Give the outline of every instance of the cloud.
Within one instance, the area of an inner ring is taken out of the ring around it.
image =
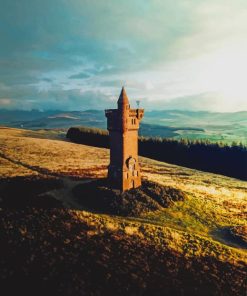
[[[53,80],[50,78],[42,78],[42,81],[48,82],[52,82]]]
[[[22,90],[22,96],[18,96],[18,92],[14,94],[12,98],[0,98],[0,107],[9,109],[18,107],[18,109],[25,110],[37,109],[44,110],[50,109],[53,110],[78,110],[97,109],[102,110],[106,108],[110,108],[114,106],[112,100],[106,95],[98,90],[92,91],[82,91],[79,89],[62,90],[58,89],[53,89],[48,92],[44,91],[39,91],[33,92],[32,88],[24,90]]]
[[[222,98],[220,98],[219,94],[213,92],[211,93],[205,93],[189,96],[187,96],[175,98],[165,103],[164,107],[167,109],[186,110],[190,110],[199,111],[203,110],[208,111],[212,111],[212,110],[221,112],[222,110],[222,104],[224,104],[224,102],[222,102]],[[228,108],[224,110],[227,111],[232,111],[232,110]]]
[[[188,96],[184,96],[178,97],[168,100],[161,100],[153,98],[152,100],[146,97],[140,98],[141,106],[147,110],[178,110],[195,111],[199,111],[222,112],[222,106],[224,106],[224,112],[236,112],[246,110],[246,103],[247,102],[243,101],[236,107],[233,101],[230,100],[226,101],[224,97],[223,97],[218,93],[213,92],[211,93],[204,93]],[[137,104],[133,98],[130,100],[133,107]]]
[[[0,107],[4,107],[2,108],[8,107],[12,105],[12,100],[9,98],[0,98]]]
[[[53,0],[21,1],[13,0],[1,2],[0,18],[1,22],[0,31],[1,40],[0,55],[0,97],[11,98],[13,107],[23,106],[42,106],[46,109],[55,108],[56,102],[61,109],[76,107],[76,96],[82,99],[83,104],[98,107],[97,97],[101,105],[100,94],[106,102],[113,100],[122,85],[126,85],[131,97],[146,98],[148,102],[159,101],[159,105],[165,107],[168,102],[180,97],[201,96],[201,93],[209,93],[217,90],[212,81],[207,83],[214,72],[215,59],[197,62],[206,55],[217,56],[215,52],[228,49],[233,43],[236,47],[233,52],[230,64],[227,53],[225,57],[225,66],[231,71],[235,55],[239,56],[242,49],[242,60],[247,58],[247,46],[245,42],[247,30],[247,5],[245,0],[226,1],[222,0],[151,0],[147,1],[137,0],[116,1],[112,0],[101,1],[95,0]],[[229,97],[229,90],[224,100],[231,100],[233,108],[246,108],[243,98],[246,94],[241,85],[242,93],[238,93],[238,98]],[[209,99],[205,101],[205,108],[216,108],[214,103]],[[223,87],[225,82],[214,75],[219,84]],[[197,108],[195,101],[189,108]],[[82,98],[82,93],[89,95]],[[242,77],[247,73],[241,72]],[[53,97],[60,96],[59,100]],[[225,84],[229,84],[229,78]]]
[[[90,77],[90,75],[86,73],[82,73],[84,72],[80,73],[69,76],[69,79],[85,79]]]

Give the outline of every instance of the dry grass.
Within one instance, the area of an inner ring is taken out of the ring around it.
[[[184,202],[176,203],[172,209],[167,209],[159,213],[145,216],[145,218],[181,229],[198,232],[205,235],[211,232],[216,227],[220,227],[240,225],[246,225],[247,203],[247,183],[236,179],[177,166],[140,157],[140,161],[142,168],[143,178],[168,186],[174,187],[187,193],[188,199]],[[0,128],[0,177],[12,176],[46,174],[64,175],[82,179],[86,177],[95,178],[106,177],[109,158],[109,151],[106,149],[80,145],[56,139],[55,132],[34,131],[36,132],[21,130]],[[45,135],[49,139],[44,139]]]
[[[55,209],[45,210],[29,208],[21,211],[7,210],[0,211],[0,229],[4,236],[2,244],[2,251],[4,255],[0,263],[1,271],[0,277],[2,291],[6,287],[9,292],[14,290],[15,286],[26,295],[44,295],[52,293],[52,295],[163,295],[164,291],[171,295],[244,295],[245,289],[245,278],[244,263],[246,256],[242,253],[199,236],[165,227],[127,221],[118,217],[94,214],[82,211],[59,210]],[[5,281],[11,279],[11,285]]]
[[[101,214],[94,215],[86,212],[76,211],[70,213],[75,219],[84,223],[90,219],[90,230],[87,236],[96,236],[108,231],[121,233],[129,236],[147,240],[164,248],[170,252],[176,252],[182,256],[193,258],[213,258],[219,262],[223,262],[238,266],[238,264],[247,264],[247,256],[246,251],[230,241],[225,237],[220,236],[221,230],[225,227],[246,226],[247,194],[247,183],[236,179],[190,169],[164,163],[140,157],[143,178],[178,189],[186,193],[187,197],[185,201],[177,202],[170,208],[144,215],[138,218],[134,217],[127,218],[110,216]],[[64,177],[69,186],[75,186],[85,178],[101,178],[106,177],[109,158],[109,153],[107,149],[91,147],[72,143],[56,138],[54,133],[46,134],[43,130],[39,139],[39,132],[35,132],[0,128],[0,177],[10,177],[28,175],[54,175]],[[69,181],[71,177],[76,177],[73,181]],[[66,203],[70,203],[67,197]]]
[[[87,146],[70,143],[65,141],[50,139],[38,138],[38,132],[35,132],[32,138],[32,131],[26,131],[14,129],[6,129],[0,128],[0,157],[9,159],[16,164],[16,162],[24,174],[27,167],[31,169],[34,174],[40,173],[65,175],[72,176],[77,176],[81,178],[90,176],[95,177],[101,177],[106,175],[106,169],[109,157],[109,151],[105,149],[95,148]],[[19,175],[13,171],[11,176]],[[42,131],[40,136],[44,137],[44,132]],[[5,174],[4,167],[1,176]]]
[[[206,235],[218,227],[232,226],[237,225],[246,225],[247,211],[247,183],[239,180],[214,174],[208,173],[158,162],[148,159],[142,159],[143,173],[148,179],[163,184],[177,188],[187,193],[188,198],[185,202],[176,204],[172,209],[167,209],[159,215],[151,215],[150,218],[164,222],[180,228],[198,232],[202,234]]]

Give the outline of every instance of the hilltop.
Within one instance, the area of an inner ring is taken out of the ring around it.
[[[88,197],[83,189],[87,185],[106,177],[109,154],[108,149],[75,144],[65,140],[58,131],[31,131],[6,128],[0,128],[0,153],[1,243],[2,257],[0,262],[1,268],[1,286],[13,294],[15,288],[30,294],[89,295],[109,294],[120,295],[192,295],[245,295],[247,256],[246,221],[247,183],[236,179],[199,171],[140,157],[140,164],[145,182],[152,182],[181,193],[183,198],[171,201],[163,207],[137,213],[128,212],[128,215],[114,214],[94,208],[86,208],[83,201]]]

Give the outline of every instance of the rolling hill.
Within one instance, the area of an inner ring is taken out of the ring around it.
[[[246,295],[247,239],[246,209],[247,199],[247,183],[239,180],[156,161],[140,156],[143,179],[183,193],[184,199],[171,202],[169,206],[131,215],[114,215],[85,207],[83,194],[75,196],[75,189],[105,178],[109,159],[109,151],[105,149],[75,144],[65,140],[56,130],[34,131],[1,127],[0,132],[0,187],[1,253],[0,265],[2,271],[0,277],[2,289],[8,289],[9,294],[22,293],[40,295],[51,293],[55,295],[216,295]]]
[[[146,111],[140,130],[140,135],[145,136],[166,137],[178,139],[183,138],[192,139],[207,139],[211,141],[221,141],[226,143],[239,142],[246,144],[247,134],[247,111],[231,113],[216,113],[203,111],[199,112],[172,110],[165,110],[157,111]],[[71,126],[86,126],[106,129],[106,122],[103,110],[69,111],[62,111],[50,110],[41,112],[37,110],[27,111],[13,110],[15,111],[5,110],[0,110],[0,125],[12,127],[29,129],[54,128],[67,128]]]

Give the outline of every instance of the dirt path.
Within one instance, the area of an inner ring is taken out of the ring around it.
[[[218,229],[212,232],[211,231],[211,236],[213,239],[231,247],[237,248],[239,249],[243,249],[247,250],[247,244],[236,237],[235,237],[232,235],[230,233],[227,228],[221,228],[223,229]]]
[[[61,177],[60,179],[63,183],[63,184],[62,188],[49,191],[46,192],[39,195],[41,197],[48,194],[49,195],[57,200],[61,201],[65,207],[71,209],[82,210],[84,209],[76,199],[74,198],[73,193],[73,188],[76,186],[88,183],[93,181],[95,179],[79,180],[74,180],[69,177]]]

